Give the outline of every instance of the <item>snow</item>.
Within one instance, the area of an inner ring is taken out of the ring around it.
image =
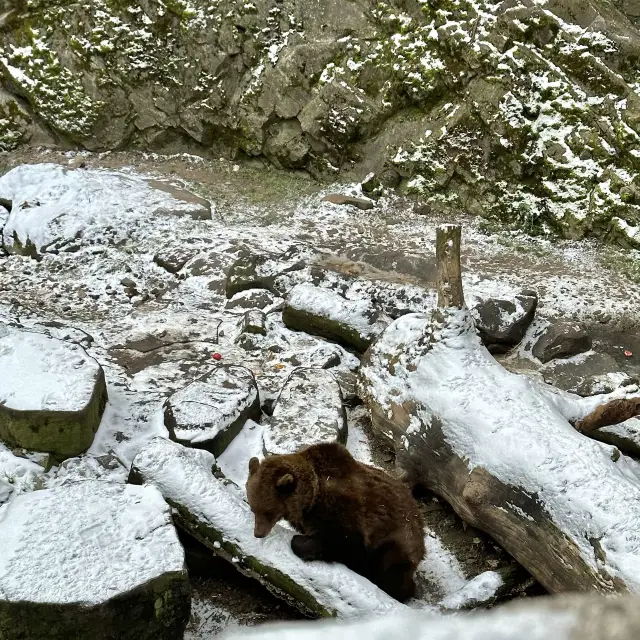
[[[177,440],[197,444],[210,441],[239,420],[244,412],[256,402],[258,391],[251,372],[243,367],[233,366],[222,366],[214,368],[204,379],[194,382],[171,396],[170,400],[171,410],[177,424],[175,431]]]
[[[0,505],[8,501],[10,497],[14,497],[20,493],[32,491],[38,487],[43,481],[44,469],[41,465],[28,458],[19,457],[13,454],[4,444],[0,443]]]
[[[89,357],[82,347],[45,336],[34,332],[24,331],[0,324],[0,403],[8,408],[22,411],[35,410],[78,412],[88,405],[100,374],[100,366],[93,358]]]
[[[248,420],[239,433],[220,456],[216,459],[218,466],[226,478],[230,479],[244,491],[248,476],[248,461],[253,457],[263,458],[263,442],[264,426]]]
[[[424,338],[432,329],[429,317],[414,314],[402,317],[389,327],[374,347],[371,362],[364,369],[370,392],[383,407],[390,411],[392,405],[415,401],[415,414],[427,431],[434,415],[440,418],[445,439],[459,458],[466,460],[470,472],[476,467],[486,469],[501,482],[537,496],[550,518],[577,546],[585,563],[595,571],[623,580],[631,591],[640,592],[640,483],[629,477],[612,461],[610,450],[578,433],[547,395],[541,395],[535,383],[525,377],[507,373],[481,345],[467,311],[448,314],[444,328],[435,328],[437,338],[431,346],[425,346]],[[607,558],[597,560],[591,541],[597,538]],[[392,357],[396,359],[391,376],[386,364]],[[501,391],[488,402],[485,395],[495,389]]]
[[[468,581],[454,554],[447,549],[440,538],[434,532],[427,529],[425,537],[425,545],[426,553],[417,570],[417,574],[435,586],[439,592],[448,595],[457,592],[466,585]]]
[[[235,545],[241,554],[238,558],[239,563],[244,563],[248,557],[254,558],[264,567],[274,568],[288,576],[324,607],[343,618],[366,614],[384,616],[407,608],[389,597],[368,581],[339,564],[305,563],[294,555],[289,546],[293,532],[277,524],[270,535],[263,539],[256,539],[253,534],[253,516],[247,503],[242,500],[234,489],[227,487],[211,475],[211,468],[216,459],[208,452],[186,448],[162,438],[154,438],[137,456],[135,466],[141,473],[146,482],[156,486],[166,499],[186,510],[195,521],[222,534],[222,544]]]
[[[113,243],[126,238],[126,229],[121,223],[126,219],[130,225],[133,220],[152,216],[157,212],[173,212],[187,214],[201,210],[201,205],[177,199],[165,191],[152,188],[146,180],[138,176],[100,169],[72,170],[56,164],[21,165],[0,177],[0,197],[13,201],[13,208],[3,232],[3,241],[10,248],[14,243],[14,234],[23,246],[29,241],[40,251],[46,251],[47,247],[57,242],[70,242],[82,236],[85,240],[102,239],[106,231],[112,236]]]
[[[299,284],[292,289],[287,298],[287,304],[294,309],[352,328],[357,331],[363,339],[373,339],[384,327],[384,323],[379,321],[370,302],[366,300],[347,300],[336,294],[319,288],[309,284]]]
[[[264,435],[264,450],[270,455],[296,453],[301,447],[326,442],[336,442],[346,437],[346,417],[343,407],[340,387],[330,371],[300,368],[295,370],[282,388],[271,417],[265,428]]]
[[[521,609],[516,611],[498,611],[470,616],[438,617],[419,612],[388,616],[382,619],[369,619],[358,621],[327,621],[271,625],[224,634],[224,640],[237,640],[255,638],[262,640],[325,640],[329,638],[336,640],[427,640],[517,640],[523,638],[530,640],[569,640],[574,637],[573,631],[578,622],[578,613],[553,610],[538,611]]]
[[[473,606],[480,603],[486,602],[492,598],[503,584],[502,577],[497,572],[491,571],[487,571],[480,574],[468,582],[458,591],[450,594],[441,600],[440,605],[447,609],[460,609],[466,606]]]
[[[7,602],[27,601],[37,603],[98,605],[170,573],[178,573],[184,571],[184,553],[171,521],[170,510],[157,489],[95,481],[86,481],[22,495],[0,509],[0,600]]]

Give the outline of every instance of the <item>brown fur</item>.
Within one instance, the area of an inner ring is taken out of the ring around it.
[[[423,519],[409,488],[382,471],[357,462],[343,445],[328,443],[308,447],[295,454],[273,456],[260,463],[256,457],[249,462],[249,478],[246,485],[248,500],[255,517],[255,537],[265,537],[279,520],[286,519],[302,535],[294,536],[291,544],[294,552],[304,560],[320,560],[341,562],[370,579],[388,593],[400,600],[405,600],[414,594],[414,571],[425,553]]]

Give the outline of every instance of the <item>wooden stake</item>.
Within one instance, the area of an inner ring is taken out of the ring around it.
[[[461,235],[461,225],[445,224],[438,226],[436,240],[436,255],[438,279],[438,308],[454,307],[459,309],[465,306],[461,275],[460,255]]]

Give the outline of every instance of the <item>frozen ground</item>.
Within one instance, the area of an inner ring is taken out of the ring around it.
[[[0,254],[0,321],[20,323],[27,328],[83,345],[105,370],[110,400],[90,454],[45,471],[36,459],[20,457],[23,453],[0,448],[0,501],[11,500],[26,490],[56,486],[74,478],[125,479],[134,456],[153,435],[167,435],[162,419],[162,404],[167,395],[207,372],[213,366],[212,353],[221,353],[223,363],[247,365],[256,377],[262,401],[272,401],[298,361],[305,365],[326,351],[326,342],[284,329],[279,319],[277,296],[270,300],[269,331],[257,350],[244,350],[236,341],[244,308],[229,307],[224,295],[225,271],[240,254],[258,250],[281,252],[293,245],[315,251],[317,263],[348,275],[433,289],[436,226],[443,220],[417,215],[408,201],[386,197],[373,211],[365,212],[322,202],[323,193],[358,191],[347,185],[323,189],[302,175],[284,175],[253,163],[235,164],[183,156],[170,158],[127,154],[91,155],[25,152],[21,155],[0,156],[0,169],[35,162],[55,163],[90,175],[99,192],[77,190],[73,208],[65,207],[64,230],[73,229],[73,212],[86,213],[90,199],[95,214],[82,217],[82,233],[71,242],[55,244],[48,235],[41,242],[54,248],[35,258]],[[523,289],[536,289],[540,298],[538,323],[557,315],[585,320],[601,343],[632,371],[638,371],[637,356],[624,361],[619,352],[630,344],[640,354],[640,293],[637,256],[590,243],[563,242],[485,231],[479,221],[460,215],[457,221],[463,222],[463,266],[467,303],[488,296],[512,295]],[[163,182],[163,189],[189,189],[212,202],[212,220],[197,219],[145,199],[142,177]],[[391,458],[367,439],[366,418],[358,408],[349,411],[349,447],[361,459],[385,466]],[[219,461],[224,472],[241,484],[246,476],[242,465],[247,451],[258,448],[261,427],[246,428]],[[206,638],[202,620],[208,617],[222,628],[240,618],[245,625],[251,616],[237,616],[225,603],[203,599],[198,606],[200,622],[193,622],[189,638]],[[464,568],[445,560],[430,569],[434,575],[445,566],[444,592],[461,589],[469,578],[489,568],[471,554]],[[56,191],[32,172],[31,199]],[[437,524],[452,517],[440,505],[427,503],[428,520]],[[118,196],[104,192],[114,179],[138,186]],[[457,532],[444,542],[469,546],[475,535]],[[526,349],[510,361],[515,368],[530,366]],[[353,356],[343,353],[338,370],[349,371],[354,368]],[[179,268],[176,274],[159,265],[173,260]],[[0,177],[0,198],[12,195]],[[260,620],[285,617],[281,611]],[[46,216],[56,218],[49,203]],[[0,224],[7,218],[0,206]],[[478,539],[478,549],[488,544]]]

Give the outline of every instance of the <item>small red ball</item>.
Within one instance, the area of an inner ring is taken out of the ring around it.
[[[215,354],[214,352],[212,356],[214,360],[218,361],[222,359],[222,355],[221,354],[216,352]]]
[[[625,349],[624,354],[627,357],[631,357],[633,355],[632,351],[628,350],[626,350]]]

